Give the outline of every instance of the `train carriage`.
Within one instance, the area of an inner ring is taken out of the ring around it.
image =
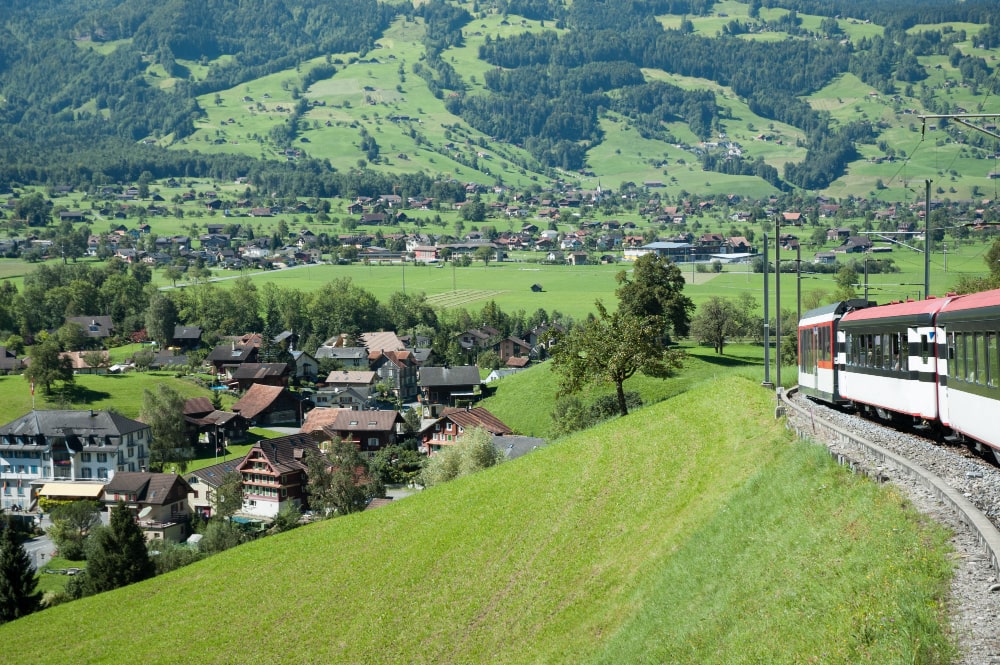
[[[975,441],[993,448],[995,456],[1000,448],[1000,420],[996,417],[1000,410],[1000,289],[955,297],[942,307],[937,319],[938,326],[943,330],[938,377],[941,422],[955,432]]]
[[[799,364],[798,379],[799,391],[803,394],[831,404],[844,403],[840,395],[836,368],[837,352],[836,343],[838,322],[844,314],[854,308],[867,306],[864,300],[852,300],[821,307],[805,313],[799,323],[798,330],[798,344]]]
[[[941,332],[935,325],[935,315],[949,300],[930,299],[922,301],[893,304],[859,310],[844,314],[839,327],[843,349],[843,359],[840,365],[839,379],[841,396],[887,419],[899,413],[920,420],[934,420],[938,417],[937,372],[937,354],[936,344]]]

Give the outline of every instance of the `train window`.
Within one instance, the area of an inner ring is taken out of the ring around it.
[[[988,345],[988,353],[990,360],[990,372],[989,385],[993,387],[1000,387],[1000,334],[993,333],[989,333],[991,340]]]
[[[984,386],[987,379],[987,371],[988,363],[985,338],[984,333],[974,333],[976,364],[976,382]]]
[[[930,354],[930,346],[928,336],[927,334],[921,334],[921,357],[923,362],[927,361]]]
[[[1000,354],[998,354],[997,341],[997,334],[988,331],[985,335],[985,347],[987,359],[986,365],[987,369],[986,385],[993,387],[997,387],[998,379],[1000,379]]]
[[[891,362],[892,362],[891,368],[895,371],[899,371],[903,369],[901,355],[901,336],[899,333],[892,335],[891,339],[892,349],[891,347],[892,358]]]
[[[872,337],[873,346],[872,351],[873,367],[880,368],[882,367],[883,348],[883,336],[877,334]]]
[[[976,383],[976,371],[975,342],[974,337],[967,333],[963,335],[964,339],[965,355],[965,364],[966,380],[970,383]]]
[[[947,338],[947,351],[946,376],[954,377],[958,375],[955,368],[957,363],[956,354],[956,336],[954,332],[949,332]]]

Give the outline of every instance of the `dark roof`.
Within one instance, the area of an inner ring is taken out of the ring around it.
[[[245,362],[256,354],[258,348],[252,344],[238,344],[230,342],[217,345],[206,358],[206,362],[239,363]]]
[[[368,351],[363,347],[338,347],[320,346],[316,351],[315,358],[352,359],[368,359]]]
[[[424,387],[453,386],[460,386],[479,385],[481,381],[478,367],[471,365],[454,367],[422,367],[419,372],[419,386]]]
[[[222,476],[229,472],[235,471],[240,464],[245,460],[245,455],[231,460],[225,461],[190,472],[187,476],[189,483],[194,483],[193,478],[212,487],[217,487],[221,480]]]
[[[546,444],[546,439],[516,435],[509,435],[507,436],[493,436],[493,443],[494,447],[509,459],[513,459],[531,451]]]
[[[233,379],[239,380],[244,379],[258,380],[270,377],[281,377],[289,371],[287,363],[243,363],[233,374]]]
[[[161,505],[177,501],[180,497],[174,490],[175,486],[181,484],[180,490],[183,495],[195,492],[181,476],[168,473],[130,472],[120,472],[115,473],[113,478],[104,486],[105,496],[115,493],[132,493],[136,494],[135,502],[156,505]]]
[[[173,339],[178,340],[196,340],[200,339],[202,332],[202,328],[195,326],[183,326],[179,325],[174,327]]]
[[[212,404],[211,400],[207,397],[196,397],[185,400],[183,412],[185,416],[196,415],[202,415],[213,412],[215,408]]]
[[[110,316],[79,316],[75,317],[67,317],[66,322],[79,324],[86,335],[92,338],[104,338],[108,337],[112,334],[113,326],[112,320]]]
[[[9,434],[23,436],[38,435],[52,436],[68,434],[102,436],[119,436],[146,429],[147,425],[114,412],[86,410],[35,410],[0,427],[0,435]]]
[[[513,434],[513,430],[482,406],[470,409],[463,409],[453,408],[444,410],[441,415],[441,419],[448,419],[465,429],[481,427],[495,435],[508,435]]]
[[[259,440],[248,454],[248,458],[254,450],[259,450],[271,465],[278,471],[286,471],[306,469],[305,457],[309,451],[321,453],[317,443],[325,437],[307,433],[300,433],[277,438]]]

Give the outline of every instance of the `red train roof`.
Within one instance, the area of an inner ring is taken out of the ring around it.
[[[971,309],[1000,306],[1000,289],[987,291],[964,295],[951,299],[941,310],[942,313],[947,312],[954,312]]]
[[[917,316],[927,314],[934,314],[940,310],[954,298],[927,299],[925,300],[890,304],[866,308],[853,311],[845,315],[841,321],[845,322],[887,318]]]

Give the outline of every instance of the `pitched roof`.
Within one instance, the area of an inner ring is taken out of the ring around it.
[[[289,372],[288,363],[242,363],[233,374],[233,379],[239,380],[244,379],[258,380],[270,377],[279,377]]]
[[[178,500],[177,494],[172,491],[176,485],[181,484],[180,490],[186,494],[194,491],[184,479],[178,475],[166,473],[132,472],[119,472],[115,473],[113,478],[105,485],[105,495],[117,493],[135,493],[135,502],[156,505],[161,505]]]
[[[196,340],[200,339],[202,332],[202,328],[195,326],[188,326],[176,325],[173,334],[173,339]]]
[[[189,483],[193,483],[192,477],[196,477],[198,481],[206,484],[212,487],[217,487],[221,481],[223,475],[236,470],[241,463],[245,460],[245,455],[234,459],[225,461],[190,472],[187,476]]]
[[[308,452],[321,453],[317,443],[323,437],[308,433],[300,433],[277,438],[260,440],[253,447],[241,464],[245,464],[248,459],[253,456],[254,451],[259,451],[269,463],[278,471],[288,471],[306,469],[305,459]]]
[[[109,316],[78,316],[76,317],[67,317],[66,322],[79,324],[87,336],[93,338],[105,338],[111,335],[113,328],[112,318]]]
[[[0,427],[0,435],[7,434],[18,436],[28,436],[40,434],[46,436],[63,435],[71,432],[80,436],[119,436],[146,429],[147,425],[114,412],[86,410],[35,410]]]
[[[392,410],[362,411],[342,411],[337,416],[332,424],[323,429],[331,434],[338,432],[377,431],[387,431],[392,430],[397,422],[402,422],[402,417],[398,411]]]
[[[513,435],[513,430],[482,406],[470,409],[461,409],[455,408],[445,409],[441,414],[441,419],[448,419],[465,429],[476,427],[481,427],[495,435]]]
[[[184,415],[197,415],[210,413],[215,410],[210,399],[207,397],[196,397],[185,400],[184,405]]]
[[[287,390],[281,386],[270,386],[262,384],[253,384],[240,400],[233,404],[232,409],[247,419],[252,419],[269,407]]]
[[[340,412],[345,411],[350,411],[350,409],[321,407],[317,407],[307,413],[299,431],[308,433],[321,430],[325,427],[334,423]]]
[[[405,350],[405,346],[395,332],[386,332],[375,332],[363,333],[360,335],[362,343],[367,349],[370,355],[378,351],[400,351]]]
[[[419,386],[424,387],[453,386],[460,386],[477,385],[481,383],[478,366],[469,365],[454,367],[422,367],[419,372]]]
[[[330,372],[325,381],[328,384],[368,385],[375,384],[376,372],[372,371],[361,371],[335,370]]]

